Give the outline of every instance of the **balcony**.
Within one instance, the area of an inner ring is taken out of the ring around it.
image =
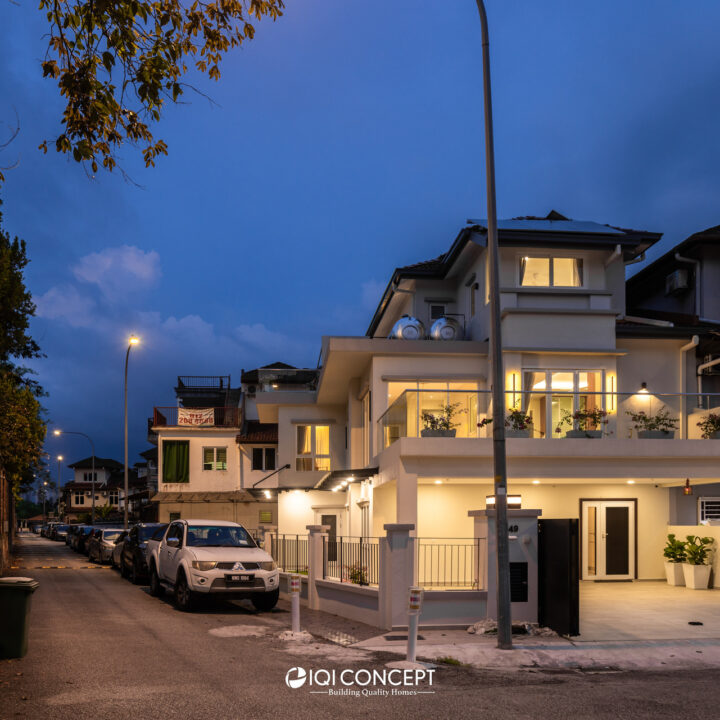
[[[622,440],[627,439],[702,439],[704,430],[698,425],[712,413],[720,415],[720,395],[704,394],[654,394],[645,388],[635,393],[568,391],[567,390],[506,391],[505,414],[506,437],[552,441],[566,439]],[[492,411],[491,392],[487,390],[472,391],[460,390],[405,390],[378,420],[381,448],[386,449],[401,438],[492,438]]]
[[[210,428],[214,427],[223,428],[239,428],[241,424],[241,415],[240,408],[232,407],[184,408],[180,407],[155,407],[152,421],[153,427]]]

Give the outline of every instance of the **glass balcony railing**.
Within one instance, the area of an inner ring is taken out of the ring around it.
[[[636,393],[551,391],[509,391],[505,393],[505,429],[507,438],[563,439],[584,438],[654,439],[696,439],[720,437],[720,394],[657,394],[644,389]],[[428,389],[424,390],[406,390],[394,401],[378,421],[382,447],[386,448],[402,437],[492,438],[492,400],[490,391]]]

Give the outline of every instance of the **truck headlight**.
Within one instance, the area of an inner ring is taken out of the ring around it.
[[[267,571],[271,571],[276,569],[277,567],[276,563],[273,561],[269,561],[265,562],[262,562],[258,563],[261,570]]]
[[[217,561],[191,561],[192,568],[197,570],[204,571],[208,571],[214,569],[217,565]]]

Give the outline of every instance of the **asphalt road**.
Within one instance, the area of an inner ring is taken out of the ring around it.
[[[423,682],[418,689],[435,693],[410,696],[368,696],[312,694],[307,684],[295,690],[286,686],[285,677],[290,668],[340,670],[383,670],[390,656],[362,653],[343,646],[344,641],[376,635],[377,630],[319,613],[303,612],[303,625],[316,640],[306,646],[283,642],[277,636],[290,625],[287,605],[269,613],[258,613],[244,604],[210,605],[191,615],[178,612],[169,601],[150,597],[146,588],[134,586],[109,569],[91,569],[84,558],[56,543],[32,537],[24,542],[16,573],[36,578],[41,584],[33,598],[29,654],[23,659],[0,662],[0,718],[124,718],[289,718],[296,719],[355,718],[503,718],[706,718],[717,717],[720,698],[717,670],[657,673],[622,672],[618,673],[550,672],[538,669],[499,673],[441,664],[436,671],[432,688]]]

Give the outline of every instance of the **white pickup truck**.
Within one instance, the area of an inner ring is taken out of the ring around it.
[[[248,531],[237,523],[211,520],[178,520],[171,522],[161,540],[148,540],[145,552],[150,580],[150,593],[155,596],[161,596],[166,589],[174,592],[176,606],[183,611],[191,611],[200,595],[216,595],[224,597],[250,599],[256,608],[263,611],[271,610],[277,604],[279,593],[279,572],[271,556],[258,547]]]

